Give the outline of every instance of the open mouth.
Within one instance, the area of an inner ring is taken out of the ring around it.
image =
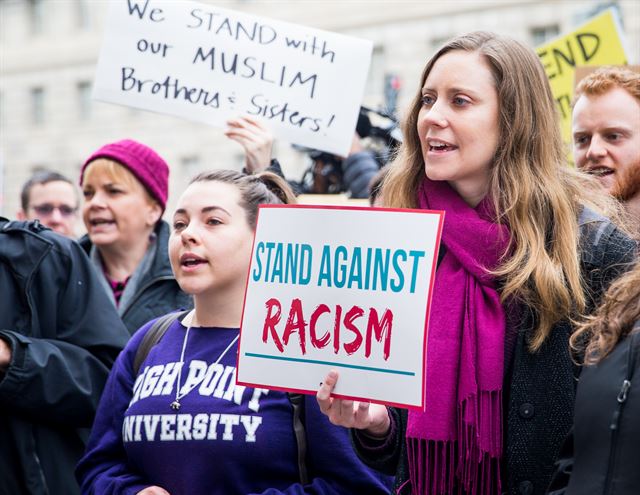
[[[444,152],[456,150],[458,147],[446,142],[437,140],[428,140],[429,151],[434,152]]]
[[[602,177],[614,174],[614,170],[607,167],[596,167],[588,169],[588,173],[597,177]]]
[[[112,220],[102,219],[90,219],[89,222],[90,226],[94,227],[102,225],[107,225],[116,223]]]
[[[181,256],[180,261],[181,266],[188,268],[195,267],[207,263],[207,260],[196,255],[192,254],[185,254]]]
[[[189,259],[181,262],[181,265],[187,267],[191,267],[200,265],[206,263],[206,261],[202,260]]]

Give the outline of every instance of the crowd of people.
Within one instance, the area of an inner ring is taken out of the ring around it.
[[[196,175],[180,196],[175,210],[165,214],[170,167],[156,151],[130,138],[107,144],[89,154],[79,176],[83,202],[73,181],[55,172],[39,172],[24,185],[17,220],[0,219],[0,494],[264,494],[526,495],[604,493],[633,494],[640,484],[633,448],[640,439],[638,369],[640,361],[640,263],[637,259],[640,230],[640,75],[626,68],[604,67],[585,77],[576,88],[572,127],[575,168],[569,165],[547,76],[535,51],[518,41],[491,33],[475,31],[447,41],[426,63],[403,124],[403,141],[394,160],[381,169],[361,146],[358,134],[341,166],[356,196],[369,195],[372,206],[446,211],[431,307],[426,362],[426,408],[421,412],[332,396],[340,375],[333,370],[323,377],[315,397],[236,385],[236,357],[244,297],[259,204],[296,204],[296,183],[286,180],[272,152],[273,138],[264,123],[246,116],[229,121],[226,135],[245,149],[244,171],[218,169]],[[77,217],[81,216],[87,234],[75,241]]]

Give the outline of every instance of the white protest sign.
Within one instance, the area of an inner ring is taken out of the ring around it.
[[[172,115],[223,127],[227,120],[246,114],[262,119],[277,137],[298,144],[346,156],[351,143],[371,58],[372,42],[213,6],[185,1],[137,0],[112,0],[106,24],[106,32],[98,63],[93,98]]]
[[[413,210],[370,209],[365,207],[297,206],[260,206],[243,314],[238,358],[237,379],[239,384],[315,394],[321,381],[331,368],[339,371],[340,377],[334,393],[338,397],[369,400],[381,403],[419,409],[424,407],[425,375],[426,325],[444,213]]]

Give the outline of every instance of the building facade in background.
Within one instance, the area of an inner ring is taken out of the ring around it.
[[[224,137],[222,130],[176,118],[91,100],[92,85],[103,33],[108,0],[0,0],[0,214],[13,218],[19,206],[20,187],[33,172],[43,168],[51,168],[75,179],[85,158],[102,144],[124,138],[136,139],[156,149],[171,165],[169,212],[189,178],[201,170],[217,168],[241,168],[243,164],[242,148]],[[413,1],[307,0],[288,1],[242,0],[212,2],[205,3],[373,40],[374,50],[363,104],[373,108],[397,105],[400,111],[414,95],[421,70],[429,57],[442,42],[455,35],[478,29],[493,31],[514,37],[534,47],[574,28],[606,8],[613,7],[618,10],[626,37],[630,64],[640,62],[640,3],[633,0],[459,0],[447,2],[432,0]],[[309,163],[307,156],[281,141],[274,149],[288,177],[299,180]]]

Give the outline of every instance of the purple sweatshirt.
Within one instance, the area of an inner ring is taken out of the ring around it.
[[[169,406],[175,399],[180,359],[186,328],[177,320],[148,355],[137,378],[133,376],[132,365],[136,351],[151,322],[136,332],[115,363],[102,396],[86,453],[78,465],[77,474],[84,494],[135,494],[149,485],[159,485],[172,495],[323,494],[387,494],[392,480],[368,469],[358,460],[351,446],[347,430],[331,425],[320,412],[314,397],[305,397],[308,485],[300,485],[291,405],[286,393],[235,385],[237,341],[216,365],[217,359],[238,334],[238,329],[220,328],[192,328],[188,337],[180,380],[181,406],[177,412]]]

